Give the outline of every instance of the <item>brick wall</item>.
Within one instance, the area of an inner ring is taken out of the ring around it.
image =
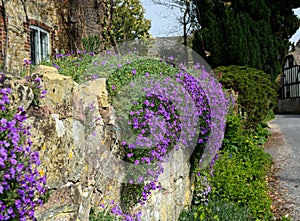
[[[0,63],[4,62],[3,61],[4,54],[6,42],[6,36],[7,38],[6,34],[4,22],[4,19],[1,12],[0,17]],[[4,7],[0,6],[0,10],[2,13],[3,8]]]

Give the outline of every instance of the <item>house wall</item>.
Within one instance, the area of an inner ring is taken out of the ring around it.
[[[110,28],[111,20],[111,16],[113,12],[112,6],[113,4],[113,0],[69,0],[69,14],[68,18],[63,19],[68,23],[66,31],[68,32],[69,40],[69,48],[74,51],[81,48],[82,44],[81,40],[85,37],[97,35],[101,38],[104,31],[108,33]]]
[[[5,4],[6,18],[7,23],[8,27],[8,40],[9,44],[6,52],[7,54],[7,69],[10,71],[19,71],[22,67],[24,59],[30,60],[30,31],[29,26],[34,25],[38,26],[49,31],[50,37],[50,47],[52,50],[51,52],[55,51],[56,47],[56,42],[59,42],[58,35],[58,30],[59,18],[57,15],[55,8],[55,3],[52,1],[43,0],[33,1],[25,1],[24,6],[20,0],[10,0]],[[0,43],[0,62],[3,62],[5,51],[5,45],[6,33],[4,27],[4,19],[1,15]]]
[[[287,68],[297,65],[297,64],[293,56],[294,55],[289,55],[285,58],[284,65],[284,69]]]
[[[0,6],[0,10],[6,9],[6,19],[9,29],[8,33],[7,66],[8,71],[18,72],[22,69],[24,59],[30,59],[30,25],[35,25],[47,30],[50,35],[50,51],[52,55],[61,51],[68,52],[82,49],[81,41],[83,37],[99,35],[101,39],[103,30],[109,32],[110,24],[113,0],[32,0],[28,1],[14,0],[9,0],[4,6]],[[5,48],[6,32],[4,26],[4,18],[0,13],[0,63],[3,63]],[[24,2],[25,6],[21,3]]]
[[[295,59],[294,55],[288,55],[285,59],[285,60],[283,68],[283,75],[280,83],[281,89],[281,91],[280,98],[285,99],[292,98],[296,98],[300,97],[300,67],[297,63]]]

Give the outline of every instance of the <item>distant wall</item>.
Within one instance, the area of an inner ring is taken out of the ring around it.
[[[300,98],[292,98],[288,99],[278,100],[278,106],[277,113],[284,114],[300,114]]]

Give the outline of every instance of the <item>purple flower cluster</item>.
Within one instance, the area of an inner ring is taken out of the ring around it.
[[[60,68],[60,66],[54,63],[51,65],[56,68],[58,71]]]
[[[27,66],[32,64],[31,60],[24,59],[24,66]]]
[[[124,79],[129,83],[130,93],[125,93],[125,99],[134,97],[137,98],[134,94],[141,94],[143,89],[144,94],[129,105],[121,105],[120,117],[122,124],[120,128],[125,128],[121,144],[126,151],[124,159],[128,164],[126,180],[130,185],[138,191],[139,198],[138,202],[144,205],[152,193],[161,188],[158,177],[164,173],[163,163],[171,160],[173,151],[182,149],[185,154],[190,156],[194,151],[204,152],[201,158],[200,166],[213,166],[216,154],[222,143],[227,107],[227,102],[222,90],[222,86],[208,73],[204,70],[198,70],[202,67],[197,63],[192,70],[182,64],[179,64],[175,75],[166,73],[154,73],[149,70],[142,73],[138,67],[131,66],[125,76],[120,76],[120,81]],[[129,60],[114,66],[111,63],[109,57],[98,61],[100,68],[107,67],[107,70],[113,70],[123,68],[128,64],[133,64]],[[117,78],[116,82],[108,84],[109,90],[115,92],[113,96],[120,90],[120,85]],[[125,217],[119,206],[115,206],[112,212],[117,215]],[[126,109],[126,106],[131,106],[130,112],[125,114],[121,111]],[[171,61],[175,59],[171,55],[167,60]],[[126,129],[129,125],[132,129],[133,133]],[[138,81],[139,77],[144,80],[148,78],[148,81]],[[132,83],[126,80],[132,78]],[[123,129],[120,129],[122,134]],[[203,149],[196,149],[199,147]]]
[[[124,213],[121,208],[117,205],[114,205],[111,210],[111,213],[114,214],[114,215],[122,218],[122,221],[142,221],[141,217],[142,213],[141,212],[137,212],[139,213],[133,215]],[[112,204],[114,204],[113,202]]]
[[[43,201],[42,198],[46,191],[46,176],[40,176],[40,174],[36,168],[40,163],[38,152],[34,152],[30,149],[32,142],[29,137],[30,136],[29,127],[26,127],[24,123],[26,116],[23,108],[19,107],[17,111],[12,111],[10,105],[9,95],[12,89],[6,88],[0,90],[0,173],[0,220],[19,220],[23,221],[29,219],[36,220],[34,214],[34,208],[39,205],[42,205]]]
[[[225,128],[226,118],[227,113],[230,106],[230,100],[226,98],[225,93],[223,93],[222,85],[217,81],[215,77],[214,77],[205,70],[203,68],[199,77],[199,82],[201,86],[205,91],[207,99],[210,109],[209,108],[210,114],[209,127],[211,132],[207,138],[206,147],[200,161],[200,167],[203,168],[210,166],[212,167],[217,156],[216,156],[220,148],[221,148],[224,135]],[[193,67],[196,69],[201,69],[200,65],[198,64]]]
[[[127,152],[125,160],[132,163],[137,166],[144,165],[147,170],[143,177],[140,173],[146,170],[139,167],[130,169],[133,176],[129,175],[129,183],[139,184],[145,181],[146,183],[141,193],[141,198],[138,203],[144,204],[153,191],[161,188],[157,177],[165,171],[161,163],[168,161],[168,152],[182,148],[190,149],[192,153],[197,144],[203,144],[207,141],[211,125],[211,110],[208,102],[207,95],[201,86],[200,81],[195,77],[185,72],[186,69],[182,64],[179,68],[179,73],[172,78],[167,77],[162,80],[146,82],[147,87],[143,88],[146,95],[136,102],[134,102],[133,107],[129,114],[129,119],[128,124],[138,133],[134,142],[129,142],[123,141],[122,144]],[[146,72],[145,76],[149,76]]]
[[[33,91],[34,97],[32,103],[34,106],[38,106],[39,104],[40,98],[45,98],[45,96],[47,92],[46,90],[43,90],[42,81],[40,77],[39,76],[35,76],[31,75],[26,77],[26,85],[30,87],[31,87],[32,91]]]

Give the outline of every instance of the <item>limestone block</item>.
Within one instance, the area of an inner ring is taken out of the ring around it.
[[[165,172],[159,177],[159,181],[161,185],[161,190],[157,190],[155,193],[150,196],[150,198],[146,204],[146,206],[142,206],[138,205],[132,210],[135,212],[141,211],[143,215],[141,220],[148,221],[162,221],[177,220],[182,210],[190,205],[192,200],[192,184],[191,179],[189,175],[190,171],[190,164],[186,159],[182,150],[177,151],[173,152],[172,159],[167,163],[163,163],[164,170]]]
[[[89,99],[96,97],[99,102],[99,105],[102,107],[106,108],[110,106],[108,102],[108,93],[106,89],[106,79],[104,78],[97,78],[99,79],[94,79],[96,80],[89,81],[80,86],[80,90],[81,96],[83,96],[85,99],[86,103],[88,103],[94,102]]]
[[[55,106],[59,104],[63,104],[70,105],[72,104],[72,92],[74,87],[76,83],[74,82],[70,76],[64,76],[59,74],[57,68],[41,65],[34,70],[32,74],[38,74],[42,79],[43,85],[45,90],[47,90],[47,94],[46,98],[41,100],[41,106]]]
[[[38,212],[35,214],[37,219],[37,220],[42,221],[56,220],[57,221],[66,221],[73,220],[75,215],[76,209],[77,208],[72,205],[65,205],[57,208],[53,208],[46,210],[42,212]]]
[[[25,110],[29,107],[33,100],[34,96],[33,92],[31,88],[25,85],[25,80],[7,73],[5,74],[0,75],[0,88],[5,88],[7,87],[12,89],[11,98],[12,103],[13,101],[14,107],[22,106]]]
[[[70,177],[71,173],[75,172],[80,172],[78,168],[74,167],[74,168],[71,167],[73,162],[72,158],[70,156],[72,155],[74,139],[73,126],[73,119],[69,118],[62,120],[58,120],[58,114],[53,114],[52,117],[43,119],[41,118],[30,117],[26,123],[32,126],[31,131],[32,136],[33,148],[39,150],[40,155],[40,159],[42,163],[41,168],[47,175],[47,184],[52,188],[58,188],[64,184]]]
[[[49,115],[34,115],[29,117],[27,123],[32,126],[32,136],[33,148],[39,150],[41,165],[39,169],[43,171],[47,177],[47,183],[52,190],[49,200],[37,213],[41,220],[88,220],[90,206],[99,207],[101,203],[109,205],[112,200],[116,202],[120,201],[121,184],[102,173],[101,166],[105,164],[106,158],[103,153],[106,152],[111,154],[116,145],[118,139],[116,133],[113,129],[117,125],[108,125],[109,122],[115,124],[116,122],[111,120],[115,113],[110,105],[105,114],[102,104],[107,102],[107,97],[100,97],[107,94],[105,87],[105,79],[81,85],[75,85],[72,92],[70,91],[64,92],[66,94],[70,92],[71,95],[69,107],[75,116],[61,117],[62,112],[55,102],[60,102],[65,99],[62,95],[60,100],[52,99],[54,106]],[[59,80],[63,82],[65,79],[55,73],[49,79],[48,85],[54,85],[53,81]],[[38,70],[44,79],[53,74]],[[71,205],[73,210],[65,211],[62,207],[67,208]],[[117,170],[113,165],[109,165],[112,171]],[[60,86],[64,87],[64,83]],[[62,88],[63,92],[66,88]],[[105,102],[101,102],[102,98]]]

